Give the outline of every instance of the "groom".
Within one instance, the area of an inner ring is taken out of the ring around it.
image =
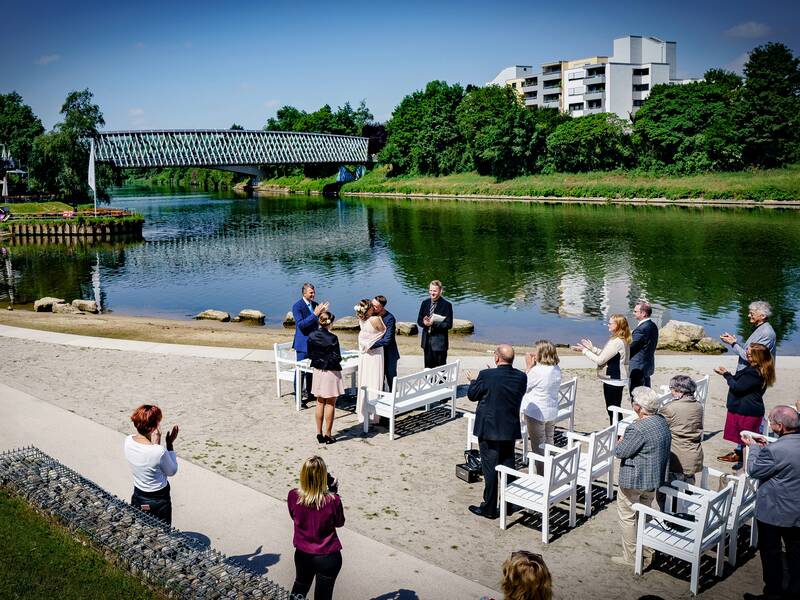
[[[384,390],[391,391],[393,380],[397,373],[397,364],[400,356],[396,341],[396,320],[393,314],[387,311],[385,307],[387,303],[386,297],[382,295],[378,295],[371,301],[375,315],[380,316],[386,327],[386,329],[383,337],[372,345],[372,349],[384,347],[384,371],[385,377]]]

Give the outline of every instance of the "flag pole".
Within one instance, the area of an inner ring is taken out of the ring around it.
[[[95,218],[97,215],[97,198],[95,176],[95,149],[94,138],[90,138],[90,154],[88,172],[88,184],[93,193],[94,213]]]

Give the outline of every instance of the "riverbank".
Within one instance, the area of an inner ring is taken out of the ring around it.
[[[729,173],[711,173],[688,176],[655,175],[629,172],[610,172],[563,174],[541,174],[500,181],[473,173],[466,173],[437,177],[388,177],[386,167],[375,168],[359,180],[341,185],[338,192],[342,195],[477,199],[576,203],[604,203],[611,202],[651,204],[679,204],[721,206],[776,206],[800,209],[800,163],[782,169],[758,170]],[[266,180],[255,186],[254,191],[271,192],[279,191],[309,193],[321,193],[335,182],[335,177],[312,179],[297,175]]]

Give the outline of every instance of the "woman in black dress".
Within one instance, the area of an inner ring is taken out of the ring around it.
[[[322,311],[319,316],[320,328],[308,335],[308,355],[311,360],[311,366],[313,370],[312,393],[317,399],[315,418],[317,431],[317,439],[318,443],[333,444],[336,440],[332,435],[332,427],[334,418],[336,401],[339,395],[344,393],[341,370],[341,354],[339,342],[337,336],[329,331],[335,318],[329,311]],[[322,434],[323,420],[326,426],[326,434]]]

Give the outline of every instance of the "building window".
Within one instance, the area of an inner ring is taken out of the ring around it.
[[[645,76],[649,75],[649,68],[639,68],[633,70],[633,76]]]
[[[634,99],[633,102],[633,107],[641,107],[644,103],[645,101],[641,99]]]
[[[649,91],[649,84],[633,84],[633,90],[634,92],[638,92]]]
[[[590,100],[587,105],[588,110],[589,109],[597,109],[602,108],[602,100],[597,99],[599,100]]]
[[[581,95],[584,93],[585,88],[582,86],[577,86],[579,87],[574,87],[569,89],[568,95],[572,96]]]
[[[584,106],[582,102],[578,103],[573,103],[569,104],[569,110],[570,112],[582,110]]]

